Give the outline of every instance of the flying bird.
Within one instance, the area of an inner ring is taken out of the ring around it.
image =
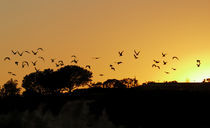
[[[155,63],[159,63],[161,61],[153,60]]]
[[[119,56],[123,56],[123,53],[124,51],[119,52],[121,51],[117,52],[119,53]]]
[[[175,59],[179,60],[179,58],[175,56],[173,56],[172,59]]]
[[[122,64],[123,62],[120,61],[115,63],[119,64],[118,65]]]
[[[54,61],[55,63],[55,59],[51,59],[52,64]]]
[[[19,51],[17,52],[19,56],[22,56],[24,52],[22,52],[20,53]]]
[[[104,74],[99,74],[99,76],[104,76]]]
[[[108,66],[113,67],[113,65],[111,64]]]
[[[18,67],[19,62],[17,61],[15,61],[15,63]]]
[[[134,54],[134,58],[137,59],[139,58]]]
[[[41,71],[35,67],[34,68],[36,72],[37,72]]]
[[[37,55],[38,51],[36,52],[32,50],[33,55]]]
[[[42,57],[40,55],[38,58],[43,60],[44,61],[46,60]]]
[[[86,65],[86,69],[87,68],[91,69],[91,66],[90,65]]]
[[[93,59],[97,59],[96,60],[101,58],[99,57],[93,57]]]
[[[23,51],[26,53],[30,54],[30,52],[28,51]]]
[[[16,55],[18,51],[15,51],[11,50],[14,55]]]
[[[61,65],[56,63],[55,62],[56,67],[59,67]]]
[[[37,51],[42,50],[40,51],[44,51],[43,48],[38,48]]]
[[[175,68],[170,68],[175,71],[177,69]]]
[[[141,51],[136,52],[138,51],[134,50],[135,55],[138,56],[140,52]]]
[[[10,57],[6,57],[5,56],[4,61],[9,60],[11,60]]]
[[[17,75],[11,72],[8,72],[8,74],[15,76]]]
[[[115,68],[113,67],[110,68],[115,71]]]
[[[166,53],[162,53],[162,57],[165,57],[167,54]]]
[[[165,71],[166,74],[168,74],[170,73]]]
[[[37,61],[34,62],[32,61],[33,66],[36,66]]]
[[[166,65],[168,63],[165,61],[163,61],[163,65]]]
[[[61,67],[62,66],[64,65],[64,62],[61,60],[59,60],[58,63]]]
[[[72,63],[76,63],[77,65],[78,61],[79,60],[75,60],[75,59],[70,62]]]
[[[70,56],[76,58],[76,55],[75,55]]]
[[[196,60],[197,64],[196,63],[197,67],[200,67],[201,61],[200,60]]]
[[[26,64],[29,68],[29,63],[27,61],[23,61],[22,64],[23,69],[25,65]]]
[[[154,64],[151,66],[159,69],[160,69],[160,66],[158,66]]]

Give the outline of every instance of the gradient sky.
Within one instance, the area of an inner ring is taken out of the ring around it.
[[[50,58],[63,59],[65,64],[71,64],[71,55],[75,54],[78,57],[80,66],[84,66],[89,63],[92,67],[94,81],[103,81],[109,78],[121,79],[127,77],[136,77],[140,83],[148,81],[169,81],[171,80],[184,81],[188,80],[193,81],[201,81],[203,78],[210,77],[210,0],[114,0],[11,0],[0,0],[0,57],[0,72],[0,86],[12,77],[6,72],[11,71],[17,74],[17,78],[21,84],[22,77],[35,70],[32,67],[23,69],[14,65],[13,63],[3,61],[4,57],[8,56],[12,57],[12,61],[34,60],[38,59],[31,55],[26,55],[22,57],[12,56],[11,49],[16,50],[33,50],[41,46],[46,50],[38,55],[47,58],[46,63],[39,61],[38,68],[43,69],[56,67],[50,63]],[[165,52],[168,54],[165,59],[169,62],[167,66],[161,66],[161,71],[151,67],[154,59],[163,61],[161,52]],[[108,64],[114,64],[115,61],[123,61],[124,63],[120,66],[116,66],[116,71],[111,71]],[[141,51],[139,59],[135,60],[132,53],[134,49]],[[196,59],[201,59],[201,67],[196,68]],[[178,56],[181,61],[172,61],[171,56]],[[125,50],[123,58],[118,56],[118,51]],[[102,57],[98,60],[92,60],[96,56]],[[177,71],[171,71],[172,67],[177,68]],[[100,72],[104,74],[104,78],[99,76]],[[171,74],[165,74],[164,71],[169,71]]]

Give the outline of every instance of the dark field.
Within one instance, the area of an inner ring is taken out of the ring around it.
[[[145,85],[134,88],[125,88],[121,89],[117,88],[95,88],[83,90],[76,90],[71,95],[55,96],[13,97],[9,97],[1,99],[0,106],[1,111],[0,120],[2,128],[8,128],[12,127],[19,128],[38,128],[36,127],[45,128],[100,128],[118,128],[124,127],[133,128],[168,127],[166,128],[177,127],[185,127],[205,128],[210,127],[210,87],[208,83],[196,83],[180,84],[174,83],[160,84]]]

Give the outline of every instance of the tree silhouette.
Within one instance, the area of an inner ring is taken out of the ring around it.
[[[131,79],[133,78],[124,78],[126,79],[122,79],[121,82],[127,86],[127,88],[134,87],[138,86],[138,80],[136,80],[136,78]]]
[[[20,88],[17,87],[17,84],[18,86],[17,80],[10,79],[10,80],[5,83],[1,89],[1,96],[16,96],[20,95]]]
[[[25,76],[23,81],[23,85],[22,86],[27,90],[23,93],[26,94],[30,94],[34,95],[36,94],[47,95],[58,94],[62,92],[64,90],[68,92],[72,92],[70,91],[75,88],[86,84],[91,81],[92,74],[93,73],[85,69],[75,65],[69,65],[56,70],[58,71],[54,71],[51,69],[46,69],[43,71],[41,71],[35,72]]]
[[[103,88],[126,88],[126,85],[124,84],[120,81],[116,79],[110,79],[106,80],[103,84]]]

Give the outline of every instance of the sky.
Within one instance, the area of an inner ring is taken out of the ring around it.
[[[22,79],[25,75],[35,71],[32,66],[23,69],[15,65],[14,61],[32,61],[39,60],[36,67],[42,70],[49,68],[56,70],[55,65],[50,62],[50,58],[56,58],[56,60],[63,60],[66,65],[71,64],[72,59],[71,55],[76,55],[78,60],[78,65],[84,67],[89,64],[93,73],[93,81],[104,81],[111,78],[119,79],[126,78],[135,78],[139,80],[139,83],[150,81],[162,82],[175,80],[181,82],[189,81],[194,82],[198,82],[210,76],[210,1],[208,0],[148,0],[11,0],[0,0],[0,64],[0,86],[12,77],[22,83]],[[36,56],[25,54],[21,57],[12,55],[11,50],[17,50],[21,51],[28,50],[35,50],[40,47],[45,49]],[[152,68],[153,60],[159,60],[161,69]],[[140,51],[139,59],[134,59],[134,50]],[[196,66],[196,59],[201,60],[200,68]],[[15,77],[11,76],[8,72],[9,70],[18,75]],[[11,61],[3,61],[6,56],[11,57]],[[111,70],[109,65],[114,64],[116,71]],[[118,52],[124,50],[123,56],[120,58]],[[173,55],[179,57],[179,61],[172,59]],[[41,56],[45,58],[45,63],[37,57]],[[117,66],[116,62],[121,60],[123,63]],[[162,57],[161,52],[167,53],[166,57]],[[96,61],[91,57],[102,57]],[[163,60],[168,61],[167,65],[162,64]],[[176,67],[176,71],[171,70]],[[99,74],[104,74],[104,76],[99,76]],[[170,72],[168,75],[164,72]]]

